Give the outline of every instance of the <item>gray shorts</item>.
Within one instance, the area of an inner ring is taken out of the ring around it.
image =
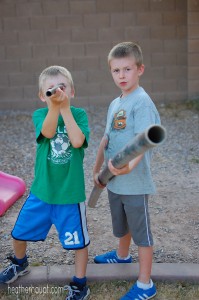
[[[150,219],[148,209],[148,195],[119,195],[112,192],[108,190],[108,194],[112,219],[113,233],[116,237],[121,238],[129,232],[131,233],[134,242],[137,246],[141,246],[145,247],[153,245],[153,238],[150,227]]]

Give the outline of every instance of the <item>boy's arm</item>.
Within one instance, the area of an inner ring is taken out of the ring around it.
[[[58,88],[55,94],[48,98],[48,112],[42,126],[41,132],[43,136],[50,139],[51,138],[53,138],[56,132],[58,119],[60,111],[60,106],[66,98],[66,96],[60,88]]]
[[[68,99],[67,99],[61,104],[60,108],[60,112],[64,121],[65,125],[67,130],[68,136],[73,147],[76,148],[80,148],[83,144],[85,140],[85,136],[77,124],[72,114],[70,106],[70,103]]]
[[[113,175],[122,175],[130,173],[139,163],[142,159],[144,155],[144,153],[131,160],[127,165],[126,164],[123,168],[119,169],[115,168],[112,164],[111,160],[109,160],[108,165],[109,169]]]
[[[104,188],[104,186],[100,184],[99,179],[98,181],[98,176],[101,168],[104,162],[104,149],[106,141],[105,137],[103,137],[100,143],[96,158],[95,164],[93,168],[93,173],[94,183],[98,186],[102,188]]]
[[[48,112],[45,119],[44,120],[41,131],[42,135],[47,138],[53,138],[56,132],[57,125],[59,114],[59,105],[52,103],[51,104],[48,108]]]

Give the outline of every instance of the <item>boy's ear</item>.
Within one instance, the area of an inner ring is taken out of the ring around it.
[[[75,89],[73,87],[71,90],[71,98],[74,98],[75,94]]]
[[[143,64],[139,67],[139,76],[140,76],[144,73],[145,67]]]
[[[42,102],[46,102],[45,98],[42,92],[40,91],[38,94],[39,97]]]

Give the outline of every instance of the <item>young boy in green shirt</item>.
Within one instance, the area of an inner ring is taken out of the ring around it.
[[[75,250],[75,275],[72,281],[67,287],[68,293],[67,300],[87,299],[90,292],[86,284],[87,280],[86,276],[86,272],[88,257],[88,251],[87,247],[90,242],[88,234],[86,218],[84,173],[83,168],[84,149],[88,146],[89,133],[88,120],[85,110],[71,106],[70,101],[74,96],[74,86],[71,74],[66,68],[59,66],[51,66],[43,70],[39,77],[39,96],[41,100],[47,104],[47,108],[43,108],[36,110],[33,114],[33,121],[35,128],[37,146],[35,166],[35,176],[30,190],[30,194],[27,199],[20,212],[12,233],[14,252],[14,256],[9,258],[12,262],[5,270],[0,273],[0,282],[8,284],[16,280],[20,276],[25,275],[30,272],[26,253],[27,241],[44,241],[53,223],[58,231],[60,241],[64,249],[69,250]],[[53,87],[54,89],[51,95],[47,97],[48,93]]]

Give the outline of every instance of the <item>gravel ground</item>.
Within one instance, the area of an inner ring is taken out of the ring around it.
[[[150,198],[150,205],[151,221],[155,244],[154,249],[154,262],[186,262],[199,263],[199,211],[198,207],[199,191],[199,111],[191,110],[184,106],[176,106],[170,107],[158,106],[161,117],[162,125],[167,129],[167,139],[165,143],[155,149],[152,167],[152,171],[157,187],[157,194]],[[0,268],[7,265],[6,255],[12,252],[12,240],[10,234],[20,209],[28,194],[33,177],[34,168],[35,146],[34,129],[32,124],[30,112],[2,111],[0,115],[0,151],[1,155],[0,166],[1,171],[21,177],[26,181],[27,190],[23,197],[16,202],[0,219]],[[116,248],[117,240],[113,237],[106,190],[103,192],[95,209],[87,208],[88,225],[91,241],[89,249],[89,263],[93,262],[93,256],[102,252]],[[56,232],[53,225],[45,242],[28,243],[28,252],[30,264],[35,265],[74,264],[74,251],[64,251],[59,243]],[[90,119],[91,135],[89,146],[85,153],[85,166],[86,192],[88,198],[93,186],[92,175],[92,169],[98,146],[104,130],[106,115],[106,108],[90,106],[87,110]],[[137,250],[132,243],[131,252],[136,262],[138,258]]]

